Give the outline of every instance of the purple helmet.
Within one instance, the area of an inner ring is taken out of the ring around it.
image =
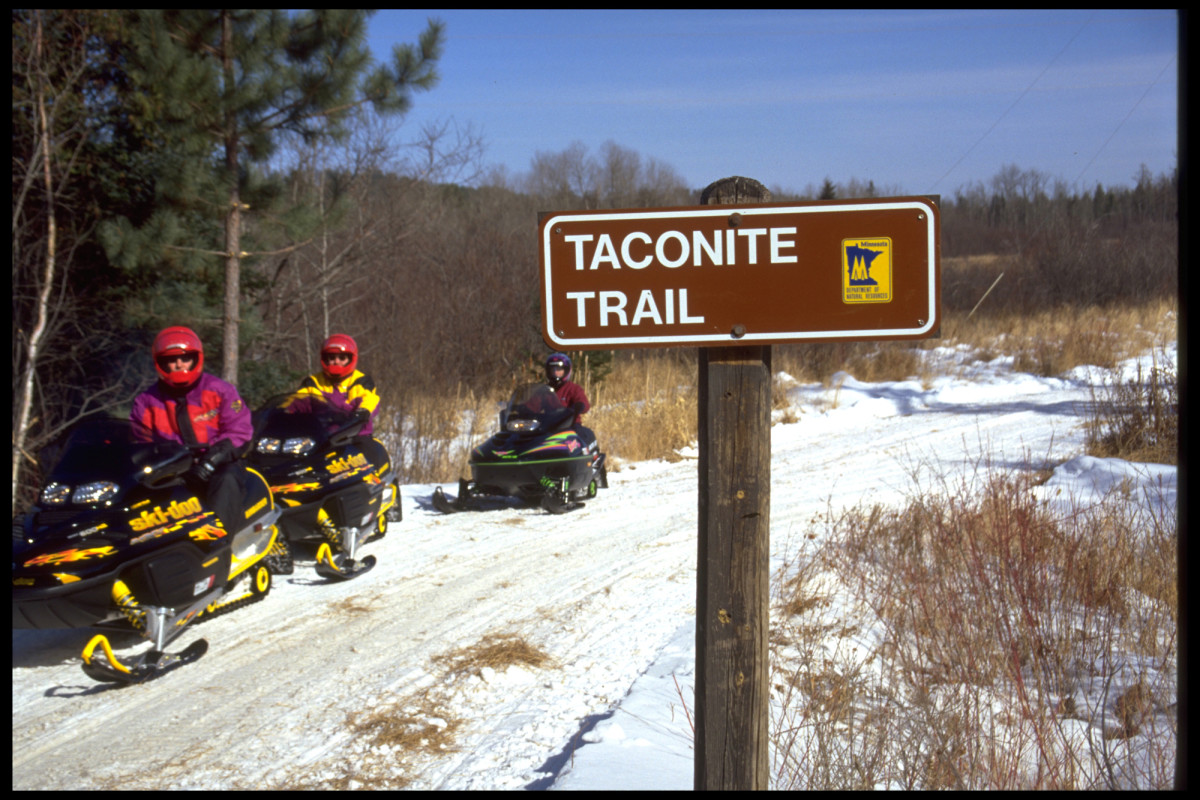
[[[546,358],[545,365],[545,374],[548,382],[552,387],[557,388],[563,384],[563,382],[569,380],[572,372],[572,363],[569,357],[563,353],[557,351]],[[561,375],[555,373],[557,368],[561,368],[563,371]]]

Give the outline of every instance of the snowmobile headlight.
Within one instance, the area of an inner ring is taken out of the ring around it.
[[[42,491],[40,497],[40,502],[45,505],[61,505],[66,503],[70,497],[71,493],[71,487],[57,482],[51,482]]]
[[[526,432],[535,431],[539,426],[539,421],[530,419],[509,419],[506,423],[506,429],[510,432]]]
[[[284,441],[282,447],[283,452],[294,455],[307,455],[315,446],[314,440],[308,437],[294,437]]]
[[[119,492],[118,484],[108,481],[101,481],[79,485],[72,494],[71,501],[75,504],[92,504],[104,502],[113,499]]]
[[[277,454],[280,452],[281,442],[278,438],[261,438],[258,442],[255,448],[257,452],[265,454]]]

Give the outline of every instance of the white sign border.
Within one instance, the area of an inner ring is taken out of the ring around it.
[[[543,227],[543,279],[546,301],[546,333],[555,346],[564,350],[586,347],[687,344],[701,345],[715,343],[729,344],[838,338],[857,338],[899,336],[918,336],[931,332],[936,322],[936,247],[935,210],[932,201],[917,199],[897,202],[863,203],[807,206],[761,207],[722,206],[700,209],[614,213],[610,214],[557,214],[545,220]],[[713,334],[587,338],[561,338],[555,334],[550,241],[554,224],[581,221],[596,222],[659,219],[690,219],[737,214],[743,217],[784,214],[833,213],[852,211],[885,211],[905,209],[926,211],[927,249],[929,253],[927,311],[925,325],[913,328],[756,333],[750,332],[736,339],[730,334]]]

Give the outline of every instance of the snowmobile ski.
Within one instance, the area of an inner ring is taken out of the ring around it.
[[[457,497],[448,496],[440,487],[436,487],[430,501],[435,509],[442,513],[449,514],[463,512],[478,512],[503,509],[520,508],[532,504],[537,506],[537,498],[500,495],[484,491],[477,491],[473,483],[460,478],[459,493]]]
[[[181,651],[170,653],[152,649],[141,655],[129,665],[123,664],[115,655],[107,638],[102,634],[97,634],[84,649],[82,669],[88,676],[97,681],[127,685],[142,683],[165,674],[187,664],[195,662],[208,651],[208,642],[201,638],[189,645]],[[94,651],[99,645],[103,653],[103,660]]]
[[[583,501],[595,499],[598,489],[607,488],[605,457],[589,430],[574,425],[575,415],[546,384],[529,384],[513,390],[505,411],[500,414],[500,431],[473,449],[470,456],[471,479],[460,478],[458,497],[447,497],[440,487],[435,487],[431,500],[433,507],[443,513],[513,508],[513,502],[542,509],[549,513],[562,514],[582,507]]]
[[[374,559],[355,560],[360,546],[386,537],[389,522],[402,521],[401,497],[396,470],[384,445],[371,436],[361,434],[368,419],[312,393],[273,396],[254,412],[254,446],[245,458],[265,478],[280,509],[280,541],[265,560],[276,574],[287,575],[295,571],[294,547],[329,545],[329,558],[318,558],[317,571],[322,578],[345,580],[369,569]]]
[[[332,580],[344,581],[359,577],[372,569],[377,563],[376,557],[370,554],[361,559],[351,559],[340,553],[334,555],[328,543],[323,543],[318,549],[316,556],[315,572],[320,576]]]
[[[84,651],[82,668],[87,675],[109,683],[138,683],[197,659],[208,649],[202,641],[177,653],[166,649],[191,623],[240,608],[268,594],[272,573],[262,561],[280,535],[276,523],[280,516],[266,481],[252,469],[240,468],[235,475],[244,498],[244,526],[228,531],[206,500],[206,490],[190,476],[195,457],[188,447],[172,442],[137,440],[128,419],[95,417],[75,426],[32,512],[22,517],[20,533],[13,537],[13,629],[97,628],[132,632],[151,642],[151,649],[125,664],[114,655],[106,637],[92,638]]]
[[[432,498],[432,504],[438,511],[448,514],[460,511],[461,509],[457,500],[452,500],[446,496],[442,488],[436,486]]]
[[[540,504],[541,508],[551,514],[564,514],[583,507],[584,503],[568,499],[564,499],[552,493],[548,493],[542,497]]]

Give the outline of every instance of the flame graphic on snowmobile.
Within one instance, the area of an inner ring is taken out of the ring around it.
[[[223,613],[267,594],[271,575],[260,562],[274,544],[278,514],[265,479],[248,468],[236,474],[247,512],[238,530],[227,531],[203,498],[206,490],[187,474],[194,458],[183,444],[135,442],[128,420],[101,419],[84,422],[72,433],[34,509],[23,518],[21,534],[13,539],[13,629],[82,628],[137,630],[153,647],[127,664],[117,658],[103,633],[96,636],[83,651],[84,671],[96,680],[129,683],[145,680],[201,656],[208,645],[201,639],[178,654],[163,649],[200,616]]]
[[[383,445],[372,437],[360,435],[365,419],[309,393],[274,396],[254,413],[255,433],[254,446],[246,458],[265,475],[282,507],[280,526],[283,537],[277,552],[267,560],[280,575],[293,571],[293,549],[304,542],[318,546],[315,569],[320,576],[341,581],[364,573],[376,564],[375,556],[357,556],[364,543],[385,535],[389,514],[399,515],[399,490],[396,472]]]

